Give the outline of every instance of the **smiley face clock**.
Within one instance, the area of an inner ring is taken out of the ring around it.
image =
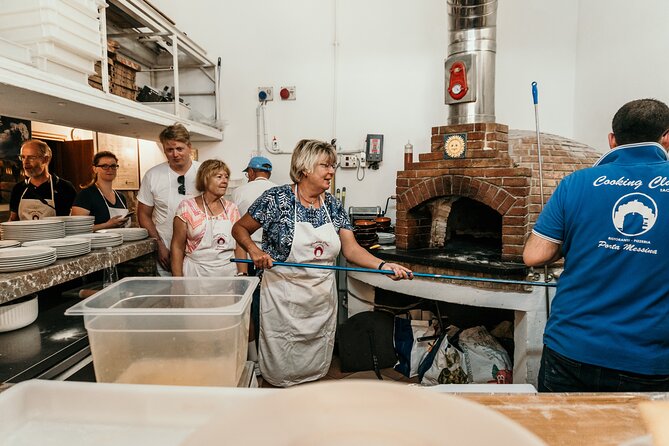
[[[444,159],[454,159],[465,158],[467,137],[467,133],[459,133],[455,134],[449,134],[444,136]]]

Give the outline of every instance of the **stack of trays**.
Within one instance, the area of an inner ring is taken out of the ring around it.
[[[16,240],[21,242],[47,239],[60,238],[65,237],[65,222],[58,220],[32,220],[14,221],[1,223],[3,239],[8,240]]]
[[[57,256],[55,248],[49,247],[36,246],[32,247],[19,247],[0,249],[0,272],[13,272],[41,268],[49,265],[56,261]]]
[[[93,232],[93,228],[95,217],[93,216],[59,216],[55,217],[46,217],[45,220],[59,220],[64,222],[65,226],[65,234],[66,236]]]
[[[118,234],[122,236],[124,242],[135,241],[144,239],[148,237],[148,231],[143,228],[115,228],[113,229],[109,229],[97,231],[97,233],[107,233]]]
[[[378,237],[376,233],[376,222],[369,220],[356,220],[354,224],[354,233],[355,237],[359,244],[363,247],[368,248],[378,243]]]
[[[83,255],[89,253],[91,250],[91,243],[90,239],[82,238],[62,238],[58,239],[53,239],[28,242],[24,243],[23,246],[45,246],[52,247],[56,249],[57,258],[65,258]]]
[[[0,249],[3,248],[17,247],[21,245],[21,242],[16,240],[1,240],[0,243]]]
[[[120,245],[123,243],[123,238],[121,234],[107,233],[96,232],[94,233],[80,234],[75,237],[68,237],[69,240],[83,238],[89,239],[91,243],[91,249],[96,249],[101,248],[112,247]]]

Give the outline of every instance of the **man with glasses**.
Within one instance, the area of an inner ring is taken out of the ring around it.
[[[564,257],[564,270],[560,277],[544,335],[544,346],[538,382],[539,392],[614,392],[669,391],[669,289],[666,278],[669,252],[669,227],[666,216],[669,211],[669,106],[652,98],[628,102],[615,113],[608,138],[611,151],[602,156],[593,167],[576,171],[562,180],[541,213],[525,246],[523,257],[527,266],[543,266]]]
[[[178,123],[167,127],[160,133],[159,137],[167,161],[149,169],[143,177],[138,195],[137,213],[139,225],[149,231],[149,236],[155,239],[158,245],[158,273],[162,276],[170,276],[170,252],[169,248],[171,243],[174,217],[177,207],[182,199],[191,197],[196,193],[195,180],[200,163],[191,159],[192,149],[189,132],[183,125]]]
[[[16,184],[12,190],[10,200],[10,214],[9,221],[24,220],[36,220],[51,216],[66,216],[70,214],[71,207],[76,195],[76,191],[73,185],[68,181],[49,173],[48,168],[49,163],[52,158],[52,151],[46,143],[40,140],[31,139],[25,142],[20,149],[19,159],[22,164],[26,179]]]

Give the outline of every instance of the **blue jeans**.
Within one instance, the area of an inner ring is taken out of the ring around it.
[[[543,350],[538,380],[538,392],[650,392],[669,391],[669,375],[645,375],[602,367],[579,362],[559,354],[544,345]]]

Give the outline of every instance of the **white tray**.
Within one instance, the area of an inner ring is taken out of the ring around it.
[[[204,424],[214,415],[234,410],[241,400],[245,401],[265,395],[271,389],[250,389],[90,383],[30,380],[18,384],[0,394],[0,442],[5,446],[39,445],[44,446],[113,446],[177,446],[191,433]]]

